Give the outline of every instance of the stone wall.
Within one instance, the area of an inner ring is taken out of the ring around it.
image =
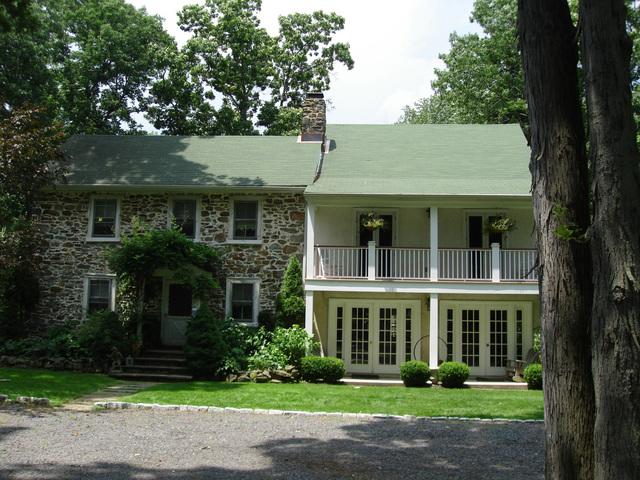
[[[260,278],[260,310],[273,310],[283,273],[291,255],[302,255],[304,236],[304,199],[301,193],[253,194],[249,198],[262,200],[262,243],[257,245],[226,244],[230,226],[232,199],[241,199],[243,195],[211,194],[199,195],[201,206],[200,240],[208,244],[221,247],[223,254],[221,289],[214,298],[218,311],[223,312],[226,277]],[[89,192],[53,192],[41,198],[36,213],[36,222],[43,235],[41,271],[41,297],[36,316],[44,324],[81,319],[83,315],[84,278],[89,274],[110,274],[103,253],[118,242],[93,242],[87,240],[91,196],[108,196]],[[121,201],[121,234],[130,232],[135,216],[148,226],[155,228],[166,228],[168,224],[169,199],[180,195],[156,194],[123,194],[116,195]]]

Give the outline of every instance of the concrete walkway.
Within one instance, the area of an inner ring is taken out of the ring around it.
[[[92,411],[95,407],[95,402],[111,402],[116,401],[121,397],[134,394],[142,390],[158,384],[153,382],[129,382],[108,387],[104,389],[74,400],[64,405],[64,409],[75,411]]]

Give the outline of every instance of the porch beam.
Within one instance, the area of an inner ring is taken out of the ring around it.
[[[433,370],[438,368],[438,349],[439,343],[438,339],[439,335],[439,295],[436,293],[431,293],[430,296],[429,325],[429,368]]]
[[[429,209],[430,215],[430,281],[438,281],[438,236],[438,207],[432,207]]]

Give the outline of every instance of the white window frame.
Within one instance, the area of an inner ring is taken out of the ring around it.
[[[237,322],[249,326],[257,326],[258,324],[260,289],[260,279],[252,278],[228,278],[226,281],[226,294],[225,311],[227,317],[231,317],[232,311],[232,287],[236,284],[253,284],[253,301],[252,322],[247,322],[239,321]]]
[[[196,210],[195,227],[193,241],[200,241],[201,219],[201,199],[198,197],[181,197],[177,196],[175,197],[170,197],[168,202],[167,223],[167,227],[171,229],[173,217],[174,219],[173,212],[174,202],[177,201],[190,200],[195,201],[195,206]]]
[[[86,319],[88,315],[89,292],[90,280],[110,280],[110,295],[109,308],[111,311],[115,311],[116,284],[116,274],[97,274],[91,273],[84,276],[83,287],[83,304],[82,302],[83,319]]]
[[[263,237],[262,233],[263,225],[263,200],[255,197],[232,197],[230,200],[230,219],[227,243],[232,244],[238,244],[255,245],[263,243]],[[234,239],[235,221],[235,203],[236,201],[257,202],[257,214],[256,239]]]
[[[121,199],[117,197],[107,195],[103,196],[99,195],[93,195],[90,200],[89,205],[89,221],[86,241],[95,242],[120,242],[120,235]],[[95,204],[95,200],[116,200],[115,233],[113,237],[94,237],[93,232]]]

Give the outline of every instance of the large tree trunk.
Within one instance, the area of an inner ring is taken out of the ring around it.
[[[595,457],[595,479],[631,479],[640,476],[640,174],[640,157],[638,153],[630,90],[630,63],[631,44],[625,29],[625,0],[583,0],[581,4],[582,43],[590,132],[590,156],[593,172],[594,217],[590,233],[593,261],[593,376],[595,387],[596,414],[594,435]]]
[[[545,405],[546,451],[546,478],[591,480],[593,474],[593,435],[594,397],[591,373],[591,349],[590,332],[592,292],[589,248],[583,237],[589,223],[588,198],[588,172],[578,91],[575,33],[566,1],[550,0],[518,0],[518,29],[523,62],[531,132],[531,169],[534,208],[540,263],[541,318],[543,342],[543,373]]]

